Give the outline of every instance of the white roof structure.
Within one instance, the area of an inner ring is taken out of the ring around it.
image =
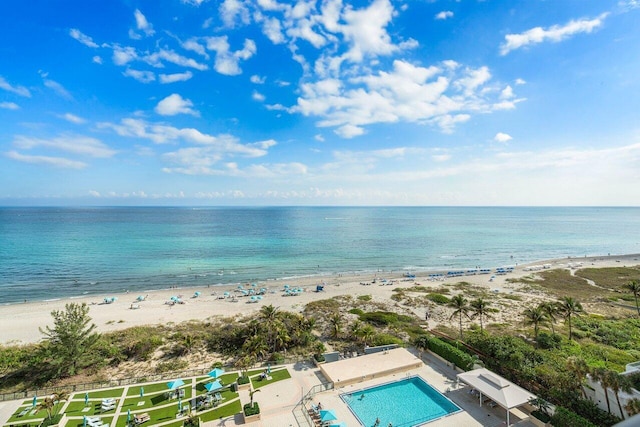
[[[481,404],[483,395],[492,400],[507,410],[507,425],[509,425],[509,410],[528,403],[531,399],[535,399],[537,396],[522,388],[493,372],[485,368],[482,368],[458,374],[457,376],[459,380],[469,385],[477,390],[481,393]]]

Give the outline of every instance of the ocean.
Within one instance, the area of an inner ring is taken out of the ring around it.
[[[640,208],[484,207],[215,207],[208,208],[164,207],[0,208],[0,303],[7,303],[129,291],[140,291],[164,288],[257,282],[286,278],[294,285],[296,278],[313,276],[384,271],[414,272],[507,266],[555,258],[640,253]]]

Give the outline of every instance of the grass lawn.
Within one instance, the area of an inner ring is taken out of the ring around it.
[[[286,368],[278,370],[272,370],[270,374],[271,379],[262,379],[258,376],[251,377],[251,382],[255,390],[263,386],[279,381],[290,378],[292,377]]]
[[[165,393],[158,393],[147,396],[145,391],[145,397],[128,397],[123,404],[122,410],[130,409],[132,412],[140,409],[146,409],[165,404],[174,403],[177,405],[179,399],[168,399]],[[184,388],[185,394],[182,400],[184,402],[188,400],[192,397],[192,390],[190,385]],[[138,406],[138,402],[144,402],[143,405]]]
[[[121,397],[124,391],[124,387],[119,387],[119,388],[94,391],[89,391],[89,399],[96,398],[110,398]],[[78,392],[73,395],[73,399],[84,399],[85,392]]]
[[[82,418],[80,419],[68,420],[66,424],[67,427],[83,427],[84,423],[83,419]],[[107,423],[111,424],[112,420],[113,420],[113,416],[109,416],[105,417],[100,417],[103,423]]]
[[[227,386],[232,383],[235,382],[238,377],[238,373],[231,373],[222,375],[219,379],[223,385]],[[196,389],[196,395],[200,395],[207,392],[205,388],[205,384],[216,380],[212,378],[208,377],[202,382],[197,382]]]
[[[144,394],[164,391],[168,391],[168,387],[167,384],[171,381],[167,381],[163,382],[148,384],[143,384],[130,386],[126,396],[135,396],[140,394],[140,387],[144,387]],[[184,380],[185,385],[180,388],[189,388],[192,380],[188,379],[189,380]]]
[[[200,412],[198,415],[203,422],[211,421],[232,416],[242,411],[240,400],[237,399],[229,403],[211,410],[204,412]]]
[[[33,415],[30,415],[32,411],[32,405],[30,401],[29,405],[24,405],[18,408],[15,413],[11,416],[7,422],[9,424],[16,422],[28,421],[38,419],[42,419],[48,416],[48,414],[46,410],[39,411]],[[18,415],[26,408],[31,409],[24,415],[20,417]]]
[[[71,401],[65,412],[68,416],[80,416],[85,415],[89,416],[98,415],[102,415],[101,406],[101,401],[90,401],[88,406],[90,409],[84,413],[83,410],[85,407],[84,400],[80,401]],[[112,410],[104,412],[105,413],[111,413],[115,412],[115,408]]]

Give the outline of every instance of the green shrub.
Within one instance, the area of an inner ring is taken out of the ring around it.
[[[186,360],[178,359],[173,359],[175,360],[170,360],[166,362],[160,362],[156,367],[156,372],[159,373],[178,371],[186,369],[188,367],[188,363]]]
[[[437,293],[430,293],[425,297],[431,301],[437,304],[441,304],[442,305],[447,304],[451,301],[450,300],[447,296]]]
[[[371,295],[361,295],[357,297],[358,300],[363,301],[371,301],[372,297]]]
[[[314,354],[314,356],[313,356],[317,363],[318,362],[324,362],[326,360],[324,355],[322,354]]]
[[[360,316],[364,314],[364,311],[360,309],[356,308],[353,308],[349,310],[349,313],[354,314]]]
[[[252,407],[250,403],[248,403],[244,405],[244,414],[245,416],[249,416],[256,415],[260,413],[260,409],[258,404],[257,402],[253,402],[253,406]]]
[[[390,334],[384,333],[379,333],[374,336],[372,342],[371,346],[379,346],[393,344],[402,345],[403,341],[399,338]]]
[[[241,376],[237,378],[237,384],[240,385],[248,384],[250,381],[249,377],[247,376]]]
[[[590,422],[586,419],[562,407],[557,406],[554,414],[551,418],[551,424],[555,427],[597,427],[596,425]]]
[[[62,414],[57,414],[50,418],[45,418],[43,422],[40,425],[40,427],[47,427],[53,425],[57,425],[60,421],[62,417]]]
[[[563,338],[559,335],[546,332],[540,332],[538,336],[537,342],[540,349],[546,349],[559,348]]]
[[[424,335],[415,340],[415,345],[420,348],[428,349],[441,357],[466,371],[472,369],[474,362],[474,358],[463,351],[435,337]]]
[[[550,421],[551,420],[551,416],[549,414],[542,412],[538,410],[535,410],[531,412],[532,417],[533,416],[544,423],[546,423]]]

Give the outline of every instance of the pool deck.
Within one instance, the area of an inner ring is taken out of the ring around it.
[[[431,356],[422,354],[423,363],[418,367],[401,372],[394,373],[343,386],[316,394],[312,400],[314,404],[321,403],[323,408],[334,410],[340,422],[344,422],[348,427],[361,427],[360,423],[339,396],[343,394],[416,375],[421,377],[432,386],[462,408],[462,411],[424,424],[429,427],[492,427],[505,426],[506,416],[505,410],[499,407],[479,406],[478,398],[469,394],[467,388],[456,385],[455,378],[456,372],[446,364]],[[253,427],[294,427],[308,425],[304,419],[297,420],[292,411],[303,395],[312,387],[327,381],[321,370],[308,363],[288,365],[292,378],[266,386],[253,398],[261,404],[262,420],[243,425]],[[242,424],[242,420],[237,418],[205,423],[205,427],[228,427]],[[535,425],[528,420],[520,421],[517,416],[518,411],[512,411],[511,424],[520,427],[532,427]],[[357,371],[359,357],[349,359]],[[248,400],[248,391],[246,397],[241,395],[243,402]],[[415,358],[417,354],[409,353]]]

